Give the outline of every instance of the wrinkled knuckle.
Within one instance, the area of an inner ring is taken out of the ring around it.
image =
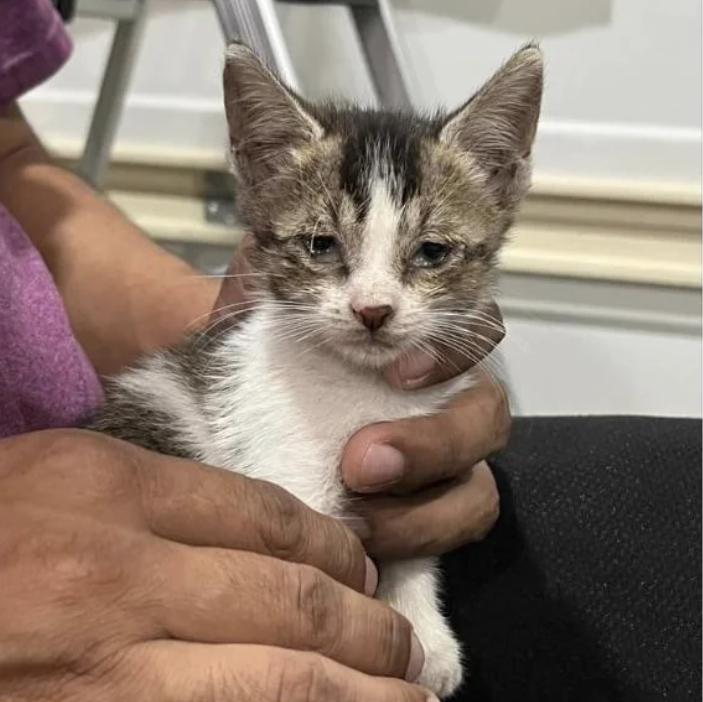
[[[27,461],[27,465],[41,471],[46,470],[45,459],[50,460],[52,468],[52,476],[57,477],[69,474],[75,476],[77,472],[90,473],[86,469],[98,449],[97,444],[88,432],[68,431],[50,432],[36,444],[37,460]]]
[[[130,693],[134,693],[133,687],[139,684],[133,675],[126,675],[127,669],[126,661],[127,657],[126,649],[120,647],[110,640],[109,636],[103,633],[104,639],[99,643],[86,647],[79,658],[70,667],[71,674],[87,692],[95,695],[99,691],[112,690],[116,698],[120,698],[120,692],[127,693],[125,682],[131,688]]]
[[[317,702],[321,700],[334,700],[339,699],[339,692],[338,685],[334,684],[327,673],[327,668],[322,657],[314,653],[304,653],[293,656],[286,652],[272,659],[269,668],[266,683],[268,688],[266,699],[272,702]]]
[[[268,694],[268,689],[275,689],[276,680],[275,676],[276,670],[275,666],[270,666],[270,674],[260,681],[253,678],[249,675],[243,675],[241,669],[235,666],[218,665],[209,668],[205,668],[185,697],[178,697],[185,702],[222,702],[226,700],[266,700],[266,702],[278,702],[279,698],[274,692]],[[138,699],[150,700],[155,698],[147,692]],[[134,700],[132,691],[132,696],[119,698],[123,700]],[[146,668],[144,678],[148,680],[150,671]],[[267,690],[261,690],[265,683]]]
[[[412,630],[412,626],[407,619],[385,605],[380,609],[376,623],[378,634],[375,640],[379,642],[377,653],[380,670],[391,677],[404,676],[407,668],[407,655],[403,656],[402,651],[409,653]]]
[[[348,528],[339,522],[330,520],[329,523],[335,531],[335,538],[327,542],[333,550],[339,575],[345,584],[363,584],[366,570],[365,552],[359,537]]]
[[[443,553],[448,550],[447,545],[454,535],[454,531],[445,530],[439,533],[433,528],[428,528],[418,537],[413,537],[412,542],[413,544],[412,557],[425,557]],[[410,542],[409,538],[406,543]]]
[[[307,566],[297,566],[293,572],[295,605],[300,618],[299,623],[302,640],[307,642],[308,650],[324,653],[328,655],[334,652],[340,644],[341,626],[341,605],[338,594],[332,581],[314,568]]]
[[[500,515],[500,499],[496,490],[486,491],[485,497],[482,502],[482,506],[477,521],[475,532],[474,541],[482,541],[490,532],[495,525]]]
[[[116,557],[110,545],[103,540],[98,544],[94,539],[73,536],[59,540],[46,540],[34,547],[34,555],[38,562],[47,593],[54,601],[58,601],[65,606],[83,606],[88,599],[95,598],[97,593],[117,589],[124,579],[122,560]]]
[[[500,495],[489,465],[484,461],[473,468],[472,475],[468,487],[472,494],[471,498],[473,506],[469,513],[469,517],[461,530],[462,542],[473,542],[483,540],[495,525],[500,515]]]
[[[49,585],[48,589],[54,600],[60,600],[63,604],[78,603],[82,601],[91,594],[96,578],[97,564],[85,554],[65,552],[58,554],[45,564],[45,582]]]
[[[67,476],[75,477],[76,472],[83,467],[76,457],[85,450],[86,444],[90,445],[90,440],[86,441],[89,433],[71,429],[62,429],[39,432],[10,439],[10,445],[16,446],[19,450],[3,457],[3,463],[0,467],[0,477],[4,480],[24,480],[29,476],[40,475],[44,481],[49,470],[53,483]]]
[[[57,459],[62,460],[73,461],[78,453],[82,456],[98,457],[104,454],[107,439],[101,435],[94,432],[79,430],[69,430],[71,431],[57,432],[54,436],[51,445],[52,455]]]
[[[113,498],[125,491],[126,486],[132,486],[137,476],[138,461],[134,460],[135,447],[91,431],[75,430],[61,436],[52,446],[52,469],[55,475],[65,475],[74,481],[77,474],[81,474],[81,484],[85,491],[96,496],[109,495]],[[116,452],[116,448],[124,446],[125,450]]]
[[[454,477],[464,461],[464,450],[462,434],[453,427],[453,431],[445,430],[440,434],[441,438],[441,454],[442,460],[435,466],[432,477],[434,482],[438,482],[442,480]]]
[[[265,518],[261,520],[261,537],[264,548],[269,555],[280,560],[295,562],[304,561],[309,545],[303,507],[293,496],[282,488],[272,484],[266,486],[264,493],[260,495]]]

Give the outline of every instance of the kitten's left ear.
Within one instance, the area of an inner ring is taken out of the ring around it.
[[[254,185],[274,174],[282,159],[289,158],[293,150],[323,136],[323,129],[307,109],[302,99],[280,81],[245,44],[233,43],[228,47],[223,79],[225,107],[236,173],[248,185]]]
[[[440,140],[470,154],[487,176],[489,186],[503,207],[514,210],[529,187],[531,166],[530,157],[540,112],[543,84],[543,63],[541,51],[537,45],[528,45],[516,53],[465,105],[450,116],[441,130]]]

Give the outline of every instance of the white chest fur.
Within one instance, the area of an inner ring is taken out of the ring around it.
[[[437,388],[412,392],[395,391],[376,373],[354,368],[322,351],[291,341],[277,341],[271,331],[275,327],[264,310],[254,314],[218,351],[233,358],[233,375],[219,380],[206,408],[210,421],[211,440],[202,455],[207,462],[279,484],[318,511],[342,517],[344,493],[338,475],[339,460],[346,441],[358,428],[376,422],[432,413],[445,404],[449,398],[469,383],[468,379],[461,378]]]

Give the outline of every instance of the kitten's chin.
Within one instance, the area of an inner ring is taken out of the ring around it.
[[[330,344],[330,349],[345,362],[357,367],[370,370],[379,370],[389,365],[398,359],[404,352],[404,348],[394,345],[367,342],[365,343],[336,343]]]

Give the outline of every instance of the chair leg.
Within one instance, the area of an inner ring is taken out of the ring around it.
[[[131,17],[120,19],[117,23],[111,48],[96,104],[93,113],[85,146],[78,168],[78,174],[96,187],[100,187],[109,162],[135,60],[138,52],[146,15],[146,0],[139,0]]]
[[[376,7],[356,5],[350,8],[362,45],[369,70],[375,86],[378,100],[384,107],[397,108],[406,108],[412,106],[412,96],[410,90],[411,81],[403,57],[402,49],[396,30],[388,0],[378,0]]]

